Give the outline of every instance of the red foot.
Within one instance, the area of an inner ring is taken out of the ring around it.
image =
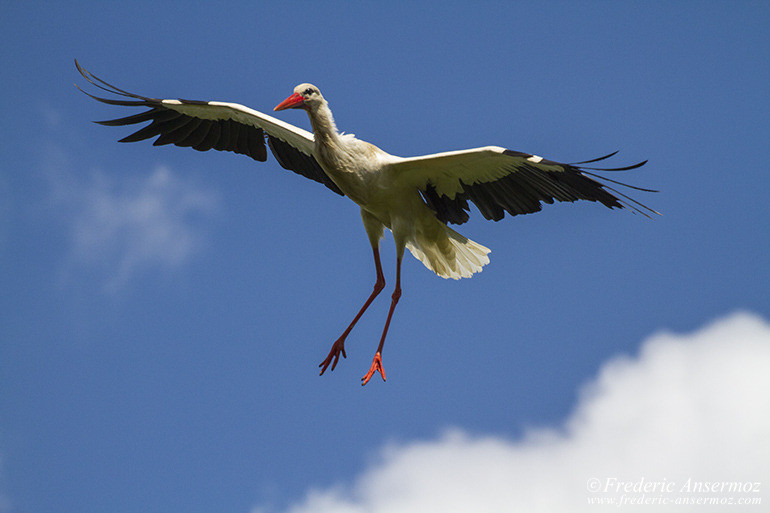
[[[362,379],[362,386],[367,384],[368,382],[377,371],[381,374],[383,381],[386,381],[384,370],[382,365],[381,354],[380,352],[377,352],[374,357],[373,362],[368,372]]]
[[[344,359],[346,356],[344,345],[345,337],[340,337],[333,345],[329,354],[324,361],[319,364],[319,367],[322,367],[320,374],[321,376],[325,372],[330,364],[332,365],[331,370],[334,370],[339,360],[340,353]]]

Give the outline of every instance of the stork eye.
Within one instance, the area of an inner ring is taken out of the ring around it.
[[[310,95],[315,91],[311,88],[307,88],[307,89],[303,91],[303,95],[308,96]]]

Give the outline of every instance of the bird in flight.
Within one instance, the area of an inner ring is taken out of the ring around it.
[[[364,386],[377,371],[385,381],[382,359],[383,347],[395,308],[401,296],[401,265],[405,249],[440,277],[456,279],[470,277],[488,263],[490,250],[453,230],[447,224],[463,224],[469,219],[470,201],[487,220],[499,221],[507,212],[510,216],[539,212],[544,204],[582,200],[598,202],[610,208],[627,209],[648,216],[657,212],[618,191],[606,182],[647,192],[657,192],[622,183],[596,174],[591,171],[624,171],[641,167],[646,161],[623,167],[599,168],[586,166],[612,157],[615,153],[569,165],[527,153],[491,146],[405,158],[392,155],[369,143],[338,131],[327,102],[317,87],[307,83],[298,85],[290,96],[272,110],[304,109],[310,118],[312,133],[270,116],[239,104],[226,102],[151,98],[131,93],[105,82],[83,68],[76,60],[77,71],[92,85],[111,94],[112,98],[101,98],[80,89],[91,98],[110,105],[149,108],[141,113],[96,123],[109,126],[120,126],[151,122],[119,141],[134,142],[156,137],[153,146],[172,144],[201,151],[213,149],[244,154],[258,161],[267,160],[266,142],[280,166],[322,184],[335,193],[349,198],[359,206],[364,227],[373,251],[376,276],[373,290],[349,325],[333,344],[328,355],[319,365],[322,375],[330,366],[333,372],[341,356],[346,359],[345,340],[363,314],[385,286],[379,251],[379,242],[386,227],[392,232],[396,251],[396,281],[383,331],[370,368],[361,380]]]

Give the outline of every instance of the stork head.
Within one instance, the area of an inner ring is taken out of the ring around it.
[[[294,93],[274,108],[274,111],[278,111],[291,108],[302,108],[306,110],[313,110],[323,103],[324,99],[317,87],[308,83],[304,83],[294,87]]]

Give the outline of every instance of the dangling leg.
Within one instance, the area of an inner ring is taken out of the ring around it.
[[[334,343],[329,354],[323,362],[318,366],[322,368],[320,374],[321,376],[331,363],[332,365],[331,370],[334,370],[339,360],[340,354],[346,359],[344,344],[346,338],[360,318],[380,292],[381,292],[385,285],[385,281],[381,265],[378,247],[374,247],[373,250],[377,276],[373,291],[358,313],[350,324],[340,337]]]
[[[380,373],[384,382],[386,379],[382,364],[381,355],[388,330],[396,305],[401,295],[401,287],[400,283],[401,265],[404,250],[403,245],[399,250],[397,241],[397,264],[396,283],[389,311],[379,344],[371,366],[368,372],[362,379],[362,386],[367,384],[376,371]]]
[[[381,223],[368,213],[363,210],[361,212],[363,222],[372,247],[376,271],[376,280],[373,291],[356,316],[344,332],[334,343],[329,354],[323,362],[318,366],[322,368],[320,374],[321,376],[331,364],[331,370],[334,370],[341,354],[343,358],[346,358],[344,343],[348,335],[361,317],[376,297],[383,289],[385,285],[384,275],[382,270],[378,246],[383,230]]]

